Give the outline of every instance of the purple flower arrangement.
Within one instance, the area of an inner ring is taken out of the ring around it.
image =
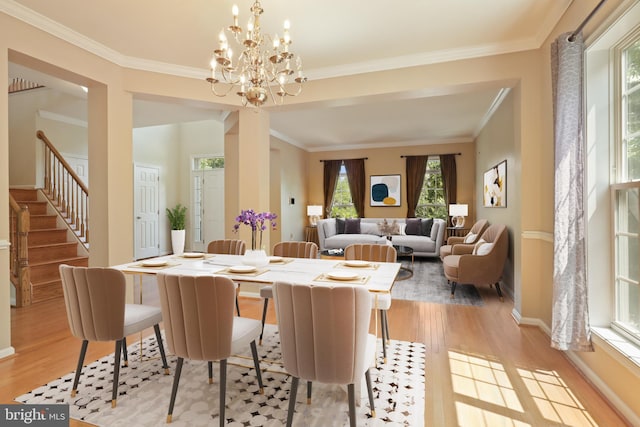
[[[267,229],[267,222],[270,223],[272,230],[276,230],[276,224],[275,220],[278,216],[276,214],[269,212],[264,212],[258,213],[251,209],[247,210],[241,210],[240,215],[236,217],[236,223],[234,226],[233,231],[237,233],[242,224],[250,226],[252,231],[252,242],[251,246],[252,250],[256,250],[256,244],[257,242],[260,249],[262,246],[262,232]],[[258,237],[257,234],[259,231],[259,242],[256,241]]]

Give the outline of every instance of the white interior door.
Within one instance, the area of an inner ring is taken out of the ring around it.
[[[134,178],[134,204],[135,216],[134,225],[135,235],[134,242],[135,246],[134,255],[135,259],[142,259],[159,255],[159,167],[135,165]]]

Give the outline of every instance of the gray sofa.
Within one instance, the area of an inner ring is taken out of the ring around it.
[[[385,218],[362,218],[356,226],[356,221],[344,222],[345,230],[340,229],[343,223],[337,223],[335,218],[318,220],[317,227],[320,250],[344,248],[350,244],[357,243],[386,244],[386,237],[381,232],[379,224],[384,222]],[[387,223],[392,225],[395,220],[400,229],[397,233],[391,235],[392,244],[408,246],[414,249],[414,256],[433,257],[438,257],[444,239],[446,224],[444,220],[435,218],[431,221],[422,220],[419,234],[406,234],[407,223],[405,218],[386,218]],[[410,233],[416,233],[416,222],[414,222]]]

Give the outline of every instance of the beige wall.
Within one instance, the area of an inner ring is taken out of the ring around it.
[[[350,150],[309,153],[308,158],[308,175],[314,178],[308,181],[308,203],[313,204],[323,205],[323,160],[362,158],[366,157],[365,168],[367,190],[365,196],[365,217],[384,218],[405,218],[407,213],[406,194],[406,173],[405,160],[401,155],[433,155],[455,153],[462,153],[456,157],[457,179],[457,198],[459,203],[466,203],[470,205],[468,221],[474,221],[476,214],[474,207],[475,161],[474,143],[468,143],[420,145],[392,148],[374,148],[362,150]],[[369,201],[369,176],[374,175],[387,175],[390,174],[401,174],[401,207],[371,207]]]

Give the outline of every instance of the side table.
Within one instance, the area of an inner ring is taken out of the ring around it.
[[[456,236],[461,237],[466,235],[470,229],[471,228],[459,227],[448,227],[446,228],[447,232],[447,235],[445,239],[452,236]]]
[[[318,237],[317,226],[312,226],[310,225],[305,227],[305,241],[308,242],[312,242],[316,244],[317,245],[319,245],[319,241]]]

